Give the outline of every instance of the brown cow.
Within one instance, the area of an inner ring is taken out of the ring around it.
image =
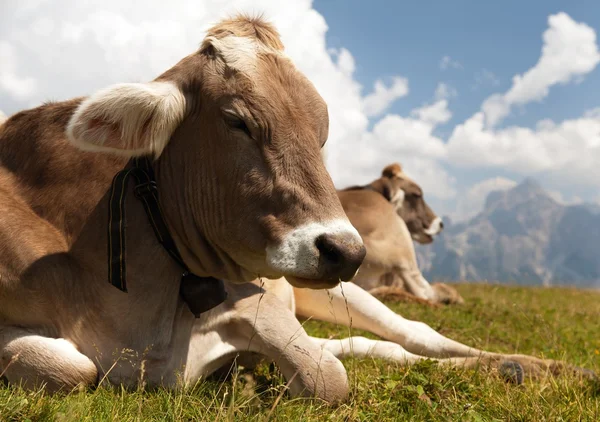
[[[507,356],[475,350],[443,337],[424,324],[401,318],[353,283],[344,283],[345,299],[339,287],[311,298],[309,288],[292,289],[285,281],[266,282],[267,292],[253,283],[240,284],[253,274],[284,275],[296,286],[332,286],[354,274],[364,254],[363,245],[346,218],[318,153],[327,132],[325,109],[315,90],[281,53],[281,45],[274,29],[261,20],[242,17],[222,22],[210,30],[201,48],[151,83],[119,85],[82,99],[47,105],[12,116],[0,130],[0,375],[29,387],[44,381],[49,390],[105,381],[114,383],[174,386],[192,384],[242,352],[259,353],[278,363],[293,395],[314,395],[330,402],[344,400],[348,393],[348,379],[343,364],[335,357],[349,354],[348,344],[356,345],[357,354],[378,356],[409,364],[430,355],[452,365],[506,367],[531,374],[568,368],[563,363],[522,356]],[[118,189],[115,209],[113,176],[135,171],[128,157],[150,153],[158,157],[152,162],[164,219],[184,262],[179,263],[160,246],[145,211],[148,182],[131,189]],[[225,285],[229,295],[223,303],[195,318],[178,292],[183,265],[200,276],[212,275],[230,279]],[[391,341],[380,342],[364,339],[327,340],[308,337],[293,312],[295,303],[327,320],[339,315],[339,322],[370,327]],[[107,252],[109,211],[120,213],[122,204],[128,208],[127,231],[115,230],[116,240],[128,239],[128,294],[108,284]],[[93,152],[79,152],[69,142]]]
[[[437,216],[425,201],[421,187],[405,173],[399,163],[394,163],[385,167],[380,178],[366,185],[360,186],[353,186],[340,190],[338,194],[342,200],[342,204],[351,207],[351,203],[363,199],[358,196],[354,199],[353,192],[358,191],[370,190],[378,193],[391,203],[405,223],[413,239],[422,244],[428,244],[432,242],[434,236],[442,231],[443,225],[441,218]]]
[[[418,267],[414,247],[411,238],[420,243],[425,244],[432,242],[434,236],[443,229],[443,223],[427,204],[420,186],[403,172],[400,164],[394,163],[385,167],[380,178],[365,186],[353,186],[337,192],[344,209],[352,224],[357,228],[367,247],[367,254],[359,272],[353,281],[379,298],[396,299],[413,299],[430,303],[464,303],[463,299],[453,287],[440,283],[430,284],[422,275]]]
[[[260,19],[239,17],[224,21],[210,29],[199,50],[186,57],[150,83],[116,84],[84,98],[48,104],[15,114],[0,127],[0,371],[9,381],[46,382],[50,389],[92,383],[106,375],[111,382],[137,383],[139,373],[129,365],[114,366],[113,351],[128,349],[141,355],[147,350],[149,382],[173,384],[176,370],[186,365],[188,346],[173,350],[180,338],[206,328],[202,317],[196,325],[179,293],[181,273],[186,269],[199,277],[219,277],[234,283],[248,282],[261,275],[275,278],[285,275],[296,287],[327,288],[352,278],[366,255],[362,240],[345,215],[331,180],[320,158],[320,151],[328,136],[327,106],[312,85],[285,55],[276,29]],[[164,220],[181,260],[179,265],[159,243],[138,196],[146,193],[111,182],[116,173],[128,175],[135,167],[132,157],[151,157],[147,174],[154,173]],[[127,239],[127,255],[117,255],[116,279],[122,278],[125,260],[129,276],[123,292],[108,284],[108,259],[116,249],[107,252],[109,219],[114,219],[114,202],[128,209],[127,221],[109,227],[120,248]]]

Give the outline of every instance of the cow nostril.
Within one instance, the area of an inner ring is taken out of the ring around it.
[[[339,264],[341,260],[341,254],[335,243],[329,236],[325,235],[320,235],[316,240],[316,246],[319,251],[321,256],[328,262],[332,264]]]
[[[315,241],[315,245],[320,254],[320,264],[323,274],[327,278],[348,281],[353,277],[365,256],[366,250],[361,242],[357,242],[353,236],[344,234],[340,235],[321,234]]]
[[[439,227],[441,231],[444,227],[444,223],[441,221],[440,220]]]

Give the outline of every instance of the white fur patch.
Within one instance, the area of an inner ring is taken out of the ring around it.
[[[273,54],[283,57],[288,57],[281,51],[272,49],[252,38],[230,35],[219,39],[211,36],[206,37],[206,41],[210,43],[221,56],[228,66],[240,72],[252,77],[256,75],[258,71],[258,53]]]
[[[405,193],[403,189],[398,189],[397,191],[391,199],[391,203],[395,204],[397,210],[402,208],[405,197]]]
[[[428,235],[432,236],[438,234],[441,230],[441,225],[442,221],[440,217],[436,217],[430,225],[424,232]]]
[[[287,275],[310,278],[318,276],[319,252],[316,246],[316,241],[318,237],[325,234],[332,235],[348,235],[355,238],[358,243],[362,243],[362,239],[356,229],[346,219],[336,219],[324,224],[320,223],[310,223],[299,227],[287,233],[282,242],[276,246],[268,246],[266,250],[267,254],[267,263],[275,270]]]
[[[66,130],[67,137],[74,145],[83,150],[97,152],[110,152],[131,157],[150,154],[158,157],[167,145],[174,131],[184,118],[186,111],[186,102],[183,93],[171,82],[151,82],[149,83],[127,83],[114,85],[97,92],[82,102],[71,118]],[[115,137],[120,137],[119,141],[115,142]],[[115,135],[115,129],[120,132]]]

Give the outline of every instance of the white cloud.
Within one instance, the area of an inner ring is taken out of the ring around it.
[[[381,80],[377,80],[374,85],[374,89],[372,93],[363,98],[364,111],[368,117],[373,117],[379,115],[383,112],[396,100],[407,95],[409,91],[407,78],[394,77],[390,86],[386,86]]]
[[[544,45],[541,56],[535,66],[513,80],[513,85],[507,93],[493,95],[484,102],[481,110],[461,124],[455,127],[446,147],[448,160],[454,165],[481,168],[498,167],[525,175],[545,174],[565,184],[570,183],[585,185],[600,186],[600,132],[600,108],[590,110],[581,117],[557,122],[550,119],[541,119],[533,129],[514,126],[498,129],[485,123],[498,123],[509,111],[512,105],[540,99],[548,95],[550,87],[558,83],[565,83],[592,70],[600,60],[595,32],[583,23],[577,23],[563,13],[548,17],[550,28],[544,32]]]
[[[494,166],[512,170],[522,174],[533,174],[543,172],[551,172],[561,175],[572,182],[583,184],[600,185],[600,120],[598,113],[588,113],[580,118],[564,121],[558,124],[546,118],[533,129],[518,127],[510,127],[500,130],[486,129],[484,125],[484,115],[480,112],[455,128],[447,146],[449,160],[455,164],[470,167],[487,167]]]
[[[440,82],[436,88],[435,93],[435,99],[438,100],[447,99],[455,97],[459,94],[458,93],[456,89],[446,83]]]
[[[584,203],[583,199],[580,197],[576,195],[572,196],[570,200],[565,199],[564,195],[559,191],[557,190],[547,190],[548,195],[553,199],[560,204],[565,205],[578,205]]]
[[[394,78],[389,85],[376,81],[372,94],[362,97],[363,87],[353,78],[356,66],[351,53],[347,49],[328,50],[326,43],[327,24],[322,16],[313,9],[311,0],[299,0],[291,3],[274,0],[214,0],[201,2],[152,0],[145,2],[143,8],[122,8],[122,0],[102,0],[81,2],[37,0],[37,2],[8,2],[0,17],[0,108],[11,114],[21,108],[50,99],[59,100],[87,94],[112,83],[150,80],[196,49],[207,28],[222,17],[240,11],[262,13],[278,27],[289,55],[314,84],[328,104],[330,116],[330,133],[326,152],[328,168],[337,186],[367,182],[377,177],[384,165],[397,161],[402,162],[408,173],[419,182],[427,194],[439,198],[452,198],[456,193],[456,182],[444,169],[445,162],[463,166],[502,166],[525,174],[543,171],[559,171],[562,175],[600,185],[599,146],[600,109],[592,110],[581,118],[558,123],[547,120],[541,121],[536,129],[509,128],[498,131],[485,127],[485,114],[481,111],[455,128],[448,145],[433,133],[437,125],[448,122],[452,115],[448,109],[448,102],[456,92],[446,84],[439,84],[432,102],[412,111],[409,116],[385,115],[369,129],[369,118],[381,115],[395,100],[408,94],[408,82],[403,78]],[[533,69],[568,69],[556,78],[543,78],[546,87],[583,74],[597,50],[593,45],[594,33],[582,24],[573,23],[567,15],[551,21],[554,29],[545,38],[545,45],[554,46],[549,53],[544,46],[543,57]],[[510,97],[515,104],[527,97],[523,92],[545,92],[524,89],[523,86],[536,87],[527,71]],[[586,57],[586,65],[565,65],[553,62],[556,58],[575,60]],[[447,55],[439,65],[446,69],[463,67]],[[556,39],[569,45],[558,49]],[[563,36],[565,31],[578,36]]]
[[[14,46],[7,42],[0,40],[0,91],[4,91],[13,97],[20,100],[28,99],[34,94],[36,87],[36,81],[30,77],[18,77],[16,69],[16,54],[14,50]]]
[[[579,81],[581,77],[593,70],[600,61],[600,55],[596,41],[596,34],[594,30],[585,24],[576,22],[568,15],[562,12],[548,17],[549,28],[543,34],[544,44],[542,48],[542,53],[536,65],[523,74],[514,76],[512,87],[505,94],[495,94],[486,100],[482,106],[487,125],[491,127],[495,126],[508,116],[513,105],[523,105],[533,101],[540,101],[548,95],[550,87],[557,84],[565,84],[574,80]]]
[[[311,0],[299,0],[292,3],[273,0],[217,0],[198,2],[149,0],[140,8],[122,8],[122,0],[103,0],[80,2],[38,0],[36,4],[25,2],[8,3],[0,17],[0,41],[9,46],[12,57],[10,70],[25,88],[10,91],[0,85],[0,107],[10,112],[50,99],[58,100],[88,94],[111,83],[150,80],[196,49],[208,27],[222,17],[237,12],[263,13],[268,19],[276,24],[289,55],[314,84],[328,104],[330,116],[330,134],[325,155],[330,173],[338,186],[373,180],[388,162],[401,160],[426,191],[438,192],[445,197],[453,193],[452,180],[435,160],[444,151],[443,142],[431,135],[433,124],[412,118],[395,117],[381,121],[377,129],[368,131],[369,116],[379,115],[397,99],[408,94],[408,80],[396,76],[387,87],[382,81],[375,82],[373,93],[362,98],[362,87],[354,80],[355,62],[350,52],[343,48],[332,50],[326,47],[327,25],[323,17],[313,9]],[[414,150],[402,145],[403,140],[419,147]],[[424,157],[430,151],[434,157]]]
[[[442,57],[440,61],[440,65],[439,65],[441,70],[446,70],[450,68],[459,69],[463,69],[463,67],[461,63],[456,60],[454,60],[449,56],[447,55]]]
[[[464,221],[468,220],[481,212],[485,203],[487,196],[494,191],[504,191],[512,188],[518,184],[513,180],[501,177],[495,177],[477,183],[464,193],[458,196],[456,207],[456,209],[452,216],[454,221]]]
[[[447,173],[439,161],[444,158],[446,151],[443,141],[432,134],[434,127],[431,123],[417,118],[405,117],[393,114],[388,114],[375,124],[372,131],[363,133],[357,138],[350,140],[349,145],[336,150],[340,155],[340,159],[349,171],[341,172],[336,181],[339,187],[360,183],[366,183],[378,177],[383,167],[395,161],[401,161],[405,170],[420,184],[428,195],[439,198],[445,199],[453,197],[456,193],[454,186],[456,180]],[[328,154],[334,149],[328,148]]]
[[[589,110],[584,113],[584,117],[587,118],[593,119],[600,120],[600,107],[597,107],[597,108]]]
[[[418,118],[421,121],[428,124],[433,127],[437,126],[439,124],[445,123],[449,121],[452,116],[451,112],[448,109],[448,101],[445,99],[441,99],[430,105],[426,105],[420,108],[411,111],[411,115]]]

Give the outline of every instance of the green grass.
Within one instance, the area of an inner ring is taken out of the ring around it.
[[[16,388],[0,388],[0,420],[28,421],[109,420],[123,421],[146,420],[252,420],[313,421],[336,420],[352,421],[365,420],[379,420],[550,421],[600,420],[600,386],[573,378],[551,378],[518,386],[507,384],[497,377],[481,372],[442,368],[429,361],[408,368],[373,359],[359,360],[345,360],[352,388],[350,401],[334,409],[318,402],[301,399],[291,399],[285,395],[284,380],[272,365],[262,364],[255,371],[240,370],[224,382],[212,379],[187,392],[153,391],[126,392],[116,387],[50,397],[41,392],[24,392]],[[600,372],[600,292],[560,288],[544,289],[464,284],[457,287],[467,302],[464,306],[432,309],[415,304],[388,304],[396,311],[407,317],[426,322],[445,335],[474,346],[495,351],[527,353],[543,357],[561,359]],[[346,336],[349,329],[309,320],[305,325],[310,334],[321,336]],[[353,329],[353,334],[372,336]]]

